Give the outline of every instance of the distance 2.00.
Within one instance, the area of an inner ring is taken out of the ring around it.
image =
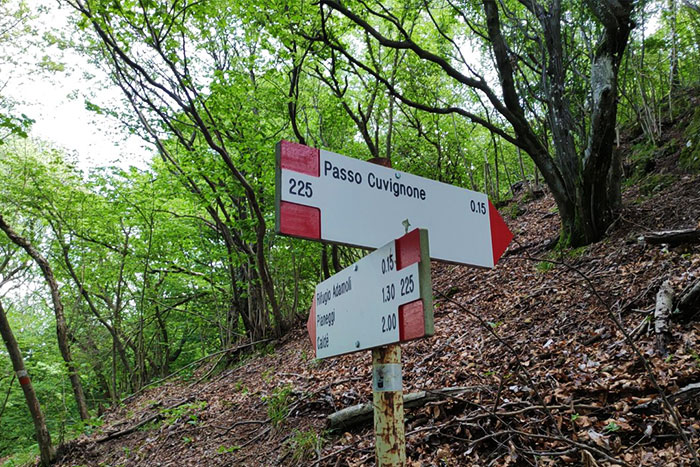
[[[396,313],[392,313],[381,317],[382,323],[382,331],[383,333],[391,331],[396,329],[397,325],[397,318]]]

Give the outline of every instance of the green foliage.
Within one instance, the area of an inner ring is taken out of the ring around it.
[[[21,451],[15,451],[11,456],[4,460],[0,467],[27,467],[36,465],[39,455],[38,444],[34,444]]]
[[[264,382],[269,384],[270,383],[274,380],[275,376],[275,369],[271,368],[268,368],[261,373],[261,378]]]
[[[244,385],[241,381],[237,381],[234,385],[234,389],[236,392],[240,392],[245,395],[249,393],[250,392],[249,388]]]
[[[685,141],[683,143],[680,158],[680,165],[687,170],[695,172],[700,172],[700,108],[695,110],[695,111],[689,123],[684,132],[684,137]]]
[[[642,195],[649,196],[659,192],[672,185],[677,179],[675,175],[667,173],[660,173],[656,174],[651,174],[643,178],[639,183],[639,190]]]
[[[285,421],[289,413],[289,406],[292,399],[293,391],[293,387],[290,385],[278,386],[269,396],[263,396],[262,400],[267,406],[267,412],[273,426],[279,426]]]
[[[625,184],[628,186],[635,184],[648,173],[654,169],[655,163],[656,145],[648,141],[644,141],[634,145],[631,149],[628,159],[630,166],[631,175],[626,179]]]
[[[536,268],[537,272],[544,273],[545,273],[551,270],[556,266],[554,262],[548,261],[541,261],[537,263]]]
[[[692,350],[691,349],[690,354],[693,358],[695,360],[696,364],[697,367],[700,368],[700,354]]]
[[[31,126],[35,121],[25,114],[18,112],[16,108],[18,103],[3,94],[3,89],[12,78],[22,74],[17,71],[24,64],[26,48],[33,40],[36,30],[32,27],[30,21],[38,14],[23,0],[0,0],[0,77],[0,128],[0,146],[13,137],[26,138]]]
[[[159,429],[161,425],[161,420],[157,419],[155,419],[143,425],[138,428],[138,431],[142,432],[146,432]]]
[[[618,425],[615,421],[611,421],[604,427],[604,431],[608,433],[612,433],[620,430],[622,426]]]
[[[512,202],[509,206],[506,211],[506,214],[509,218],[514,219],[518,218],[520,216],[526,212],[526,210],[521,207],[518,203]]]
[[[308,360],[308,364],[307,364],[309,368],[319,368],[323,363],[324,362],[323,359],[316,358],[312,358]]]
[[[99,428],[103,425],[104,421],[99,417],[91,418],[87,420],[79,420],[75,422],[74,427],[74,431],[76,435],[83,434],[90,435],[94,433]]]
[[[21,308],[14,305],[8,306],[7,301],[3,299],[9,321],[24,357],[26,368],[32,380],[33,386],[45,415],[47,426],[51,433],[54,441],[68,440],[92,429],[93,425],[89,422],[80,422],[69,382],[57,347],[55,329],[47,325],[47,320],[51,315],[42,300],[30,300]],[[9,396],[0,423],[0,456],[25,453],[29,447],[36,446],[34,427],[21,388],[16,379],[10,377],[13,373],[4,345],[0,343],[0,385],[2,389],[1,404],[9,388]]]
[[[241,449],[241,445],[223,446],[223,445],[218,447],[216,452],[219,454],[232,453],[237,451]]]
[[[275,352],[275,347],[273,343],[269,342],[270,343],[263,344],[259,344],[258,347],[258,353],[260,356],[264,356],[273,355]]]
[[[198,412],[205,408],[207,405],[207,401],[194,401],[194,402],[183,404],[176,407],[161,410],[160,413],[164,416],[164,425],[172,425],[178,423],[184,422],[191,425],[197,425],[199,422],[199,416]]]
[[[564,252],[565,256],[568,258],[573,260],[578,259],[584,256],[588,250],[588,246],[584,246],[576,248],[572,248]]]
[[[325,440],[326,431],[319,433],[312,429],[302,431],[294,428],[292,437],[290,439],[290,445],[292,452],[292,458],[297,463],[302,463],[311,460],[315,454],[321,450]]]

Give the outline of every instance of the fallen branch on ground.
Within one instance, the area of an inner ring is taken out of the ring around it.
[[[161,410],[155,414],[151,416],[146,418],[138,423],[130,427],[123,430],[117,432],[111,433],[104,437],[96,440],[97,443],[102,443],[131,433],[153,421],[157,420],[163,417],[163,412],[169,410],[170,410],[185,404],[191,401],[191,398],[187,398]]]
[[[656,245],[663,244],[667,244],[670,246],[677,246],[683,244],[689,244],[700,243],[700,229],[691,228],[691,229],[674,230],[657,232],[650,233],[642,235],[640,238],[649,244]]]
[[[700,382],[687,385],[676,392],[668,396],[668,400],[673,404],[677,405],[700,399]],[[649,415],[662,413],[661,399],[657,397],[650,401],[636,406],[631,409],[633,413]]]
[[[125,403],[131,400],[141,393],[147,388],[165,381],[173,377],[188,368],[198,364],[210,358],[221,354],[239,351],[261,343],[265,343],[271,341],[271,339],[264,339],[235,347],[218,351],[205,356],[197,360],[158,380],[150,382],[139,389],[139,390],[123,399],[121,402]]]

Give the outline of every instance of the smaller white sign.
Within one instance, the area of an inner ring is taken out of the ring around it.
[[[397,260],[394,241],[392,241],[332,277],[317,285],[315,295],[316,307],[315,312],[316,358],[323,358],[399,342],[399,306],[420,299],[419,263],[414,263],[397,271]]]

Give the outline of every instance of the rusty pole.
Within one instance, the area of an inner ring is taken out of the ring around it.
[[[378,467],[406,466],[404,414],[402,385],[401,352],[399,343],[372,349],[373,373],[373,397],[375,441],[376,463]],[[369,160],[369,162],[391,168],[391,159],[378,157]]]
[[[375,441],[377,466],[383,467],[406,466],[404,415],[401,366],[401,349],[399,343],[372,349],[373,369],[373,394]]]

